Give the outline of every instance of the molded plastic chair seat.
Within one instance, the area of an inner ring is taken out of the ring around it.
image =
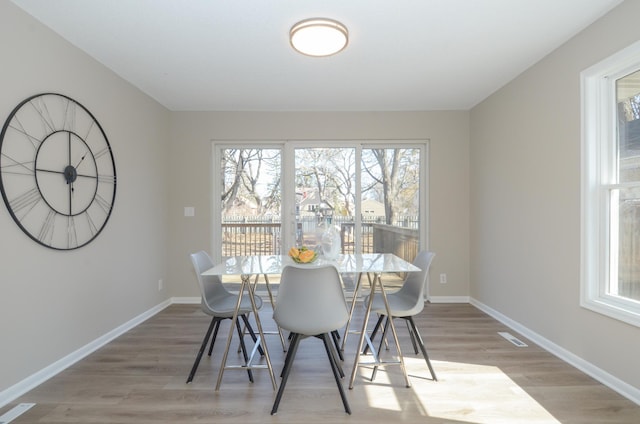
[[[209,339],[213,331],[208,355],[211,356],[221,320],[232,319],[239,295],[226,290],[219,276],[202,276],[201,273],[214,266],[210,258],[206,252],[200,251],[190,255],[191,260],[196,274],[201,296],[201,310],[212,318],[186,383],[190,383],[193,379]],[[238,314],[242,319],[254,342],[257,338],[248,319],[248,314],[252,312],[251,301],[248,294],[243,294]],[[236,322],[237,331],[240,338],[240,345],[246,362],[248,357],[240,324]],[[258,309],[262,308],[262,299],[258,296],[254,296],[255,302]],[[248,369],[249,380],[253,382],[252,371]],[[262,353],[262,347],[259,352]]]
[[[420,251],[412,263],[422,270],[419,272],[409,272],[406,277],[402,287],[397,291],[386,295],[392,318],[401,318],[406,320],[409,331],[414,348],[416,355],[419,347],[429,368],[433,380],[438,380],[432,366],[421,336],[414,322],[413,317],[421,312],[424,308],[424,296],[429,269],[435,254],[432,252]],[[371,311],[378,314],[379,318],[372,332],[370,339],[373,341],[383,321],[386,317],[388,313],[381,294],[376,293],[372,300]],[[388,325],[388,320],[384,326],[383,336],[380,345],[385,338]],[[370,299],[368,295],[364,301],[368,303]],[[363,352],[366,353],[367,349],[366,347]]]

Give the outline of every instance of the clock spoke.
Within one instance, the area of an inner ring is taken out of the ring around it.
[[[11,209],[18,219],[21,220],[39,203],[42,199],[41,195],[37,187],[35,187],[19,195],[13,199],[9,201],[9,205]]]
[[[55,121],[52,116],[48,108],[48,106],[43,97],[36,97],[29,102],[29,103],[33,108],[39,116],[42,122],[47,126],[50,133],[56,130]]]
[[[85,140],[89,140],[89,138],[93,131],[97,126],[95,121],[91,121],[90,125],[82,138]]]
[[[63,169],[63,171],[46,169],[38,168],[36,168],[36,171],[39,172],[52,173],[56,174],[60,174],[64,175],[65,173]]]
[[[0,171],[4,174],[28,175],[33,176],[34,174],[34,168],[35,162],[34,160],[24,161],[22,162],[17,160],[11,156],[4,153],[2,153],[2,157],[6,158],[10,162],[0,167]]]
[[[98,175],[98,182],[101,183],[115,184],[116,182],[116,176],[114,175]]]
[[[40,241],[46,244],[50,245],[53,238],[54,231],[55,225],[55,220],[56,212],[50,209],[47,214],[44,220],[37,237]]]
[[[98,176],[94,175],[82,174],[77,174],[77,177],[80,178],[80,177],[85,178],[94,179],[98,179]]]
[[[67,248],[72,248],[78,246],[78,237],[75,218],[74,216],[69,216],[67,220]]]
[[[98,230],[98,228],[91,216],[89,212],[90,211],[85,211],[84,214],[85,217],[88,225],[88,228],[92,236],[96,234]]]
[[[35,152],[40,144],[42,140],[39,138],[30,134],[24,127],[21,121],[16,117],[15,121],[17,125],[11,125],[8,127],[14,130],[26,137],[29,144],[33,147]]]
[[[107,153],[110,152],[110,148],[111,147],[107,146],[102,149],[94,153],[94,158],[97,159],[98,159]]]
[[[72,131],[76,126],[76,103],[66,99],[66,106],[63,119],[63,128],[67,130]]]
[[[96,194],[95,197],[95,202],[104,212],[108,214],[111,208],[112,204],[101,196],[100,194]]]
[[[71,144],[71,132],[67,132],[67,136],[68,154],[68,166],[71,166]]]

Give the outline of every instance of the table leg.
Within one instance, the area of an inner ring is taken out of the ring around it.
[[[259,343],[261,343],[264,351],[264,355],[272,383],[273,389],[276,390],[277,386],[267,347],[266,341],[262,342],[265,338],[264,337],[264,333],[258,311],[254,298],[255,292],[249,284],[250,299],[252,306],[256,323],[259,333],[259,338],[256,342],[256,348]],[[240,296],[243,294],[241,292]]]
[[[277,387],[266,343],[263,343],[264,335],[258,311],[254,297],[254,293],[250,281],[250,275],[242,275],[238,298],[232,318],[232,330],[228,333],[227,341],[222,360],[215,389],[217,391],[219,390],[223,376],[224,370],[228,368],[226,364],[227,363],[228,353],[233,336],[233,326],[237,325],[238,314],[245,289],[248,290],[254,316],[259,334],[255,343],[254,349],[251,356],[252,357],[261,343],[274,391]],[[246,369],[261,368],[265,366],[251,366],[251,360],[244,366],[234,368]]]
[[[388,301],[386,293],[381,278],[380,274],[377,274],[376,277],[377,278],[383,300],[387,313],[388,321],[390,325],[394,341],[396,345],[397,353],[399,358],[400,366],[404,376],[407,388],[412,387],[408,377],[405,366],[404,361],[396,331],[394,321],[392,318],[391,310]]]
[[[357,280],[354,289],[353,297],[350,308],[349,313],[349,317],[345,329],[341,345],[340,350],[344,352],[344,349],[346,344],[347,336],[349,332],[352,318],[356,303],[358,294],[360,289],[362,273],[358,273]]]
[[[369,316],[371,312],[371,306],[372,302],[370,301],[367,305],[365,313],[363,325],[359,340],[358,346],[356,353],[350,381],[349,389],[352,389],[357,371],[358,367],[360,364],[360,357],[363,345],[365,339]],[[381,273],[376,273],[371,284],[370,295],[369,299],[373,299],[376,285],[379,285],[385,308],[387,312],[387,317],[391,317],[391,311],[381,278]],[[406,382],[406,387],[411,387],[406,370],[399,342],[393,321],[391,318],[389,322],[396,347],[399,360],[398,364],[400,365]],[[368,343],[375,359],[373,363],[374,367],[385,364],[384,362],[378,359],[372,344]],[[389,364],[393,363],[396,364],[395,362],[389,362]]]
[[[275,303],[270,284],[267,274],[263,274],[265,281],[266,288],[267,290],[271,305],[273,311],[275,308]],[[277,326],[277,333],[279,336],[283,350],[284,351],[286,352],[287,348],[286,349],[286,344],[281,330],[279,326]],[[256,285],[259,277],[257,274],[256,279]]]
[[[363,322],[362,330],[360,334],[358,345],[356,350],[354,363],[350,379],[349,389],[353,389],[353,386],[358,367],[365,336],[366,336],[366,330],[368,323],[369,316],[371,311],[371,306],[372,302],[367,302],[366,309]],[[375,290],[375,284],[370,284],[370,298],[372,298],[374,294]]]

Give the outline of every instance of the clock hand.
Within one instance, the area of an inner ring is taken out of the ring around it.
[[[81,158],[77,165],[75,166],[76,170],[85,158],[87,154],[86,152]]]
[[[73,213],[72,205],[73,191],[74,191],[73,186],[73,182],[69,182],[69,215],[70,217]]]

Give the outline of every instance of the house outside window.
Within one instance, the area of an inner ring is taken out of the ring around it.
[[[582,72],[582,205],[581,306],[640,327],[640,41]]]

